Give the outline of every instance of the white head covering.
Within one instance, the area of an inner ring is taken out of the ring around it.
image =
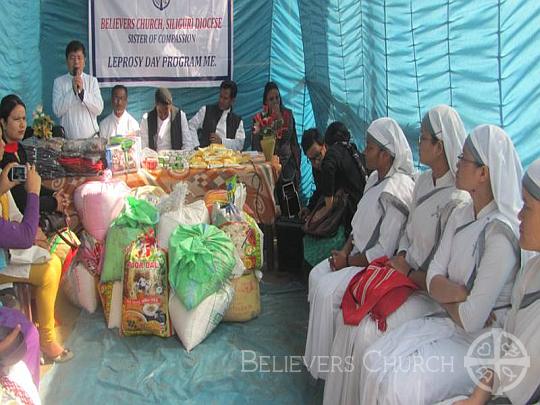
[[[475,128],[467,138],[465,142],[465,146],[473,155],[476,161],[489,167],[491,188],[496,203],[499,211],[510,223],[517,237],[519,230],[519,222],[517,216],[521,206],[521,191],[522,167],[519,157],[510,138],[501,128],[493,125],[480,125]]]
[[[455,178],[458,157],[461,153],[465,139],[467,135],[464,125],[457,111],[448,105],[440,105],[433,108],[426,114],[428,118],[427,123],[431,126],[430,130],[432,134],[443,142],[445,153],[449,167],[453,177]]]
[[[396,172],[402,173],[413,176],[413,162],[411,149],[405,136],[402,130],[396,121],[388,117],[384,117],[374,120],[367,129],[367,135],[372,139],[382,148],[386,150],[393,156],[394,160],[391,168]]]
[[[540,159],[537,159],[529,166],[523,178],[523,183],[522,181],[523,186],[529,193],[533,197],[538,200],[540,200]]]

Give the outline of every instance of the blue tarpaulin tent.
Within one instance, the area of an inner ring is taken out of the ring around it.
[[[365,129],[373,119],[383,116],[395,118],[405,131],[415,151],[421,117],[429,108],[443,103],[455,106],[469,131],[478,124],[488,123],[502,126],[514,140],[525,167],[539,156],[540,138],[536,132],[540,124],[540,48],[536,42],[540,37],[540,1],[527,0],[235,0],[234,5],[234,78],[240,86],[235,109],[244,118],[249,140],[251,117],[260,109],[264,84],[269,80],[277,81],[286,105],[294,111],[299,137],[306,128],[315,126],[322,132],[331,121],[341,120],[350,128],[358,145],[363,146]],[[223,359],[238,362],[238,349],[251,349],[262,355],[301,355],[307,324],[307,305],[304,292],[293,291],[280,295],[263,296],[263,315],[255,323],[240,326],[223,325],[191,355],[186,355],[174,340],[169,340],[158,349],[151,347],[158,338],[136,338],[119,342],[104,326],[98,315],[83,317],[73,334],[72,344],[81,357],[49,374],[45,383],[47,403],[83,403],[127,400],[131,404],[193,399],[210,403],[311,403],[320,401],[320,387],[310,386],[305,373],[293,376],[254,374],[246,376],[228,368]],[[27,104],[29,117],[38,104],[43,104],[47,113],[52,114],[52,87],[54,78],[66,72],[64,48],[72,38],[88,43],[87,0],[0,1],[0,97],[13,92],[19,94]],[[173,90],[174,101],[191,117],[201,105],[216,101],[217,89],[194,88]],[[129,97],[129,110],[138,120],[153,104],[153,88],[132,88]],[[303,157],[302,192],[307,197],[312,189],[311,170]],[[110,111],[110,89],[102,89],[105,105],[104,118]],[[72,371],[81,362],[88,365],[88,372],[79,376]],[[107,390],[95,391],[100,387],[107,387],[114,394],[123,386],[125,396],[107,396]],[[133,379],[127,378],[122,363],[134,369]],[[178,362],[179,371],[172,369],[169,359]],[[216,390],[204,387],[213,382],[218,384]],[[155,376],[162,378],[164,386],[153,380]],[[146,368],[135,367],[144,360]],[[105,354],[116,349],[112,358]],[[240,384],[243,377],[249,386]]]
[[[363,144],[365,127],[375,118],[387,115],[393,117],[402,125],[411,142],[415,145],[422,114],[432,106],[443,103],[451,104],[460,112],[468,130],[483,122],[502,126],[513,138],[525,166],[536,157],[540,139],[534,132],[540,123],[540,51],[535,40],[540,36],[540,3],[535,1],[487,0],[267,0],[236,0],[234,4],[234,77],[240,86],[235,110],[244,117],[249,132],[251,118],[260,107],[264,83],[271,79],[280,85],[285,103],[294,110],[299,136],[305,128],[315,126],[322,130],[333,120],[341,120],[350,127],[358,144]],[[88,31],[87,0],[25,0],[17,2],[0,1],[2,24],[0,31],[0,96],[15,91],[28,103],[28,115],[41,102],[51,114],[53,79],[65,72],[64,48],[69,40],[77,38],[87,43]],[[216,100],[216,89],[180,89],[173,92],[175,100],[190,117],[203,104]],[[130,90],[130,110],[137,119],[153,104],[153,91],[150,87]],[[311,186],[311,173],[304,159],[303,191],[309,194]],[[102,89],[106,107],[103,116],[110,112],[110,89]]]

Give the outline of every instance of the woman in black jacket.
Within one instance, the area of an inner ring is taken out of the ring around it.
[[[333,122],[326,130],[324,140],[316,129],[310,129],[304,132],[302,139],[302,148],[312,166],[316,189],[309,202],[307,209],[303,209],[302,216],[306,217],[314,210],[316,206],[325,205],[317,210],[316,217],[323,217],[331,211],[336,194],[341,190],[347,194],[346,208],[342,218],[342,225],[336,235],[330,235],[326,238],[315,238],[308,235],[304,236],[304,257],[307,262],[314,265],[329,256],[330,252],[344,242],[351,231],[351,221],[356,209],[358,202],[362,196],[366,180],[366,172],[362,154],[358,150],[355,144],[351,142],[351,136],[346,126],[340,122]]]

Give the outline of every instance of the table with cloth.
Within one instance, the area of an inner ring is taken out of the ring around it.
[[[264,230],[267,237],[265,243],[267,250],[267,264],[269,268],[273,268],[273,243],[269,243],[273,238],[273,225],[278,214],[274,192],[275,184],[279,176],[281,169],[278,158],[274,156],[272,162],[255,162],[232,167],[205,169],[190,168],[180,172],[165,169],[151,170],[140,169],[136,172],[124,174],[114,174],[113,179],[122,180],[131,188],[147,185],[158,186],[168,193],[170,193],[174,184],[182,181],[187,182],[190,193],[187,197],[187,203],[203,198],[207,191],[217,189],[225,189],[225,181],[234,175],[238,175],[238,181],[245,184],[247,192],[246,203],[253,212],[255,220],[259,223],[265,225]],[[43,181],[44,186],[55,191],[63,191],[69,195],[73,194],[74,190],[83,183],[94,180],[102,180],[102,177],[65,177]],[[78,224],[78,217],[73,207],[69,207],[68,212],[72,224]]]

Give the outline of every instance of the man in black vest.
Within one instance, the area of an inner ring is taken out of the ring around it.
[[[212,143],[224,144],[227,148],[235,150],[242,150],[244,145],[245,135],[243,124],[241,117],[233,113],[232,109],[237,93],[237,84],[233,81],[222,81],[220,88],[220,94],[218,104],[204,106],[190,119],[189,126],[194,138],[197,133],[199,143],[201,147],[205,147]]]
[[[190,132],[187,119],[185,113],[180,109],[174,106],[171,93],[167,88],[158,88],[155,93],[155,108],[151,111],[144,114],[141,122],[140,129],[141,143],[143,148],[148,147],[156,151],[173,149],[176,150],[190,150],[195,148],[198,144]]]

